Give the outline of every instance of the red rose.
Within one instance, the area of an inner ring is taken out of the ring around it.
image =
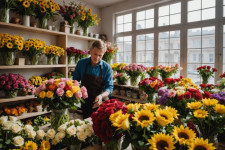
[[[200,92],[196,92],[195,94],[194,92],[194,96],[196,100],[201,100],[202,98],[202,96]]]
[[[184,95],[180,95],[179,97],[178,95],[178,100],[180,101],[184,99]]]
[[[201,89],[202,88],[206,87],[206,84],[200,84]]]
[[[213,72],[217,72],[217,69],[213,68],[212,67]]]
[[[64,88],[65,91],[70,90],[70,88],[67,84]]]
[[[184,94],[185,98],[190,99],[191,97],[191,92],[188,91]]]
[[[204,91],[204,95],[203,93],[204,98],[211,98],[212,96],[212,94],[206,91]]]

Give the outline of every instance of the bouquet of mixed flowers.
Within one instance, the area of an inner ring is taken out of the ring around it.
[[[111,121],[110,123],[111,117],[110,119],[111,114],[115,113],[115,112],[119,111],[124,114],[125,113],[127,112],[127,108],[124,104],[124,103],[119,101],[116,99],[110,99],[112,100],[107,100],[103,103],[100,106],[97,110],[96,112],[92,113],[91,117],[92,119],[93,124],[93,128],[95,135],[101,138],[102,142],[103,142],[108,146],[112,145],[110,146],[116,145],[116,144],[122,135],[118,132],[117,132],[115,127],[113,127]]]
[[[69,47],[67,48],[66,49],[67,54],[68,58],[67,56],[68,60],[68,64],[72,64],[73,57],[74,59],[76,54],[76,49],[73,47]],[[75,63],[77,63],[76,61]],[[78,61],[78,60],[77,59],[77,61]]]
[[[203,81],[202,80],[202,84],[207,84],[208,83],[208,79],[211,77],[215,77],[213,76],[215,71],[216,73],[217,71],[218,70],[210,66],[205,66],[207,65],[199,67],[198,66],[197,70]]]
[[[126,85],[128,80],[128,77],[123,73],[118,73],[114,75],[113,78],[114,79],[116,80],[116,84],[117,83],[120,85]]]
[[[110,42],[107,42],[106,44],[106,48],[107,48],[105,53],[104,54],[102,58],[103,60],[110,64],[110,63],[112,59],[116,54],[118,50],[118,49],[117,45]]]
[[[143,72],[147,71],[146,70],[146,66],[145,68],[143,65],[134,64],[130,64],[127,66],[123,67],[123,71],[124,69],[125,71],[126,72],[128,76],[130,76],[131,85],[134,86],[136,86],[138,82],[137,80],[139,76],[143,74]]]
[[[74,29],[74,23],[78,21],[78,18],[79,20],[81,15],[80,13],[80,9],[81,5],[79,4],[74,3],[76,2],[70,2],[67,6],[63,0],[63,5],[64,6],[60,5],[60,9],[59,12],[64,19],[64,20],[68,21],[68,22],[71,27],[71,28],[70,32],[73,33]]]
[[[147,94],[148,94],[148,100],[149,102],[153,102],[154,101],[153,98],[154,94],[158,92],[158,89],[162,87],[163,86],[163,82],[159,79],[154,77],[149,77],[151,78],[146,78],[143,80],[142,80],[138,83],[139,89],[143,91]]]
[[[158,66],[154,66],[156,67],[147,67],[146,73],[150,76],[148,77],[158,77],[158,73],[159,69]]]
[[[35,7],[38,2],[39,1],[35,1],[19,0],[15,0],[15,2],[13,10],[14,11],[18,14],[21,15],[31,16],[35,16],[35,12],[33,11],[35,11]]]
[[[213,89],[215,88],[215,85],[211,84],[202,84],[198,85],[200,86],[202,91],[206,91],[212,93],[213,93]]]
[[[124,71],[125,70],[123,68],[128,65],[124,63],[115,63],[111,65],[112,70],[117,72],[118,73],[123,73]]]
[[[45,77],[48,79],[52,79],[50,78],[57,79],[65,77],[64,76],[61,72],[56,71],[49,73],[48,73],[42,76]]]
[[[46,48],[46,43],[42,41],[39,39],[29,39],[24,42],[23,54],[29,58],[30,62],[31,65],[35,65],[38,64],[38,59],[41,54],[43,54]]]
[[[47,60],[47,64],[51,65],[52,64],[59,64],[57,63],[58,62],[54,63],[54,61],[53,61],[55,57],[60,57],[64,55],[64,51],[66,51],[62,48],[54,45],[49,45],[51,46],[47,46],[44,51],[45,56],[46,54]]]
[[[187,106],[191,111],[191,112],[190,116],[194,124],[198,126],[201,136],[201,137],[206,138],[208,138],[210,142],[214,143],[214,137],[218,132],[219,134],[220,130],[224,128],[225,124],[225,106],[220,104],[218,104],[218,100],[214,99],[209,99],[205,98],[207,99],[202,99],[202,101],[188,103]]]
[[[102,19],[98,18],[100,19],[95,19],[97,18],[97,14],[92,15],[91,11],[93,11],[89,8],[88,10],[83,10],[86,8],[83,6],[82,5],[80,9],[81,13],[81,17],[78,21],[78,26],[82,28],[83,30],[83,35],[86,36],[87,36],[87,29],[89,26],[98,25],[98,22]]]
[[[170,68],[169,66],[164,66],[160,65],[158,66],[159,70],[158,71],[163,81],[165,78],[168,78],[172,76],[172,75],[177,73],[179,71],[177,70],[182,70],[182,66],[181,68],[177,63],[174,67],[172,64]]]

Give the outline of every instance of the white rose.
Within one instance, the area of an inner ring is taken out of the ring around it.
[[[62,132],[58,132],[55,136],[55,139],[58,141],[62,141],[62,140],[65,136],[65,132],[63,130]]]
[[[0,125],[1,125],[8,121],[8,116],[4,116],[0,117]]]
[[[56,133],[54,129],[49,129],[47,132],[46,136],[51,139],[53,139],[55,137],[55,133]]]
[[[27,134],[32,131],[33,131],[33,126],[29,125],[25,125],[25,131]]]
[[[6,121],[6,122],[2,124],[2,129],[5,130],[11,130],[11,128],[14,123],[15,122],[10,121]]]
[[[71,136],[76,134],[76,127],[73,125],[68,128],[67,129],[67,133]]]
[[[13,138],[13,142],[14,146],[19,147],[23,145],[24,145],[24,140],[21,136],[17,136]]]
[[[77,136],[80,141],[85,141],[86,137],[87,139],[87,134],[86,136],[85,132],[79,132],[78,131]]]
[[[88,137],[90,137],[92,134],[93,133],[92,130],[88,129],[86,129],[85,132]]]
[[[38,130],[37,133],[37,138],[41,140],[44,138],[45,134],[46,133],[42,130]]]
[[[82,125],[77,127],[77,132],[84,132],[84,131],[86,127],[86,125]]]
[[[15,125],[14,123],[11,127],[11,129],[13,133],[17,133],[21,131],[22,129],[20,125],[19,127],[19,125],[15,123]]]
[[[11,116],[9,116],[9,120],[12,121],[17,121],[18,120],[17,117]]]
[[[60,132],[61,131],[65,131],[65,130],[67,126],[66,124],[61,124],[63,125],[59,126],[58,131]]]
[[[28,136],[28,138],[30,138],[34,139],[36,135],[36,132],[34,131],[32,131],[27,134]]]

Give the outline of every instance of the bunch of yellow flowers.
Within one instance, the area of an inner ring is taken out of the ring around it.
[[[50,0],[37,0],[38,2],[36,8],[36,13],[37,17],[42,17],[40,16],[48,18],[51,16],[53,16],[53,15],[56,11],[60,10],[60,8],[58,4],[59,3],[54,2],[56,1]]]
[[[15,9],[12,10],[21,15],[34,16],[35,14],[34,15],[35,5],[39,2],[36,0],[15,0],[14,5]]]
[[[115,63],[111,65],[112,70],[117,72],[118,73],[124,72],[123,71],[123,67],[127,66],[127,64],[123,63]]]
[[[44,52],[46,56],[53,55],[55,55],[59,57],[63,56],[65,54],[65,50],[62,48],[58,46],[52,45],[51,45],[47,47],[46,48]]]
[[[192,82],[190,78],[182,78],[178,83],[178,85],[186,88],[186,89],[191,88],[198,89],[198,86]]]
[[[44,81],[45,81],[44,77],[43,80],[41,76],[33,76],[28,80],[28,84],[29,83],[35,86],[35,87],[39,87],[43,82]]]
[[[22,50],[23,48],[23,44],[24,38],[20,36],[14,35],[10,35],[7,33],[0,33],[0,49],[3,50],[14,52],[18,50]]]
[[[39,39],[29,39],[24,42],[23,54],[29,57],[36,55],[39,55],[43,53],[46,47],[46,43],[42,41]]]

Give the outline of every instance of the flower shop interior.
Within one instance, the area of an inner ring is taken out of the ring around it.
[[[0,0],[0,116],[0,149],[5,150],[145,150],[149,149],[154,150],[225,150],[225,0]],[[99,105],[88,118],[83,119],[81,105],[84,105],[89,95],[89,87],[84,86],[83,82],[75,80],[73,74],[80,61],[85,60],[94,55],[90,50],[94,42],[103,42],[106,50],[100,57],[110,70],[110,81],[114,87],[104,99],[102,92]]]

